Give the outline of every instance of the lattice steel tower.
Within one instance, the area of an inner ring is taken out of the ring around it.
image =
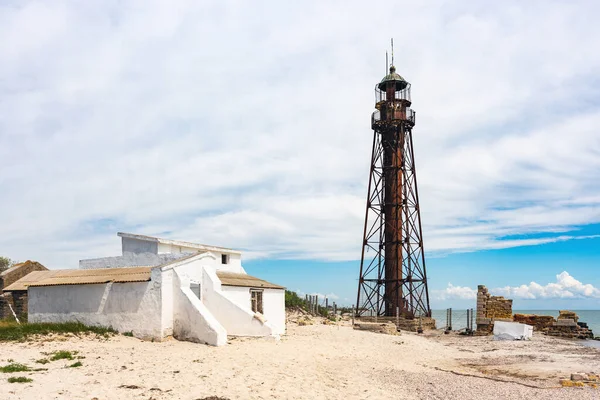
[[[424,255],[421,222],[412,136],[412,130],[415,124],[415,112],[411,109],[410,84],[400,76],[392,65],[389,72],[375,88],[376,105],[370,121],[374,132],[368,191],[356,311],[356,316],[396,316],[397,309],[403,317],[431,316]]]

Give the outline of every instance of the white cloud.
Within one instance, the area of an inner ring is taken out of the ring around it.
[[[564,299],[587,298],[600,298],[600,289],[590,284],[584,284],[573,277],[566,271],[556,275],[556,282],[547,284],[543,286],[535,282],[529,284],[516,287],[505,287],[493,289],[492,293],[512,298],[533,299]]]
[[[432,290],[433,299],[442,300],[460,299],[463,300],[471,300],[476,299],[477,294],[477,290],[467,287],[455,286],[450,283],[449,282],[447,288],[443,290]]]
[[[273,2],[264,6],[226,2],[156,1],[110,2],[97,0],[79,4],[27,2],[0,4],[0,82],[0,253],[15,259],[35,258],[53,268],[76,267],[78,259],[119,253],[118,229],[246,249],[255,257],[346,260],[359,258],[371,141],[370,114],[374,106],[372,88],[383,75],[383,54],[389,37],[396,36],[397,70],[413,84],[413,105],[418,115],[414,136],[426,250],[430,254],[531,245],[587,237],[576,232],[580,225],[600,222],[600,134],[599,88],[594,77],[600,66],[600,53],[588,50],[600,47],[600,26],[587,17],[600,12],[598,4],[506,2],[483,6],[478,1],[393,4],[387,14],[356,0],[344,3],[344,8],[325,2]],[[396,17],[408,14],[400,30]]]
[[[569,299],[600,298],[600,289],[595,287],[591,284],[584,284],[570,275],[567,271],[564,271],[556,276],[556,282],[549,283],[544,285],[534,282],[517,286],[508,286],[491,289],[490,291],[491,295],[504,296],[508,298],[519,299],[537,300],[542,299]],[[447,288],[443,290],[433,290],[432,292],[434,299],[441,300],[461,299],[466,300],[471,300],[476,299],[477,289],[466,287],[455,286],[448,282]]]

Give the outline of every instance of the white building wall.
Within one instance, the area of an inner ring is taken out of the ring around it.
[[[173,331],[174,335],[177,339],[205,343],[216,346],[226,345],[227,341],[227,332],[215,317],[190,289],[190,283],[186,278],[179,275],[177,271],[174,271],[174,282],[176,288],[174,292],[174,320]]]
[[[204,268],[204,274],[202,284],[202,301],[208,309],[217,319],[226,330],[228,335],[241,336],[271,336],[276,335],[273,328],[269,322],[263,322],[259,320],[251,310],[250,306],[242,307],[235,302],[229,299],[221,289],[221,284],[215,272],[210,268]]]
[[[251,309],[251,303],[250,288],[246,287],[233,286],[229,286],[221,285],[221,289],[224,296],[225,296],[240,307],[244,308]]]
[[[266,320],[273,328],[273,334],[283,335],[286,329],[285,320],[285,289],[266,289],[256,288],[263,291],[263,314]],[[230,286],[220,285],[223,295],[240,307],[245,308],[251,311],[251,295],[249,287]]]
[[[174,292],[176,289],[176,284],[173,277],[174,273],[172,270],[162,272],[160,268],[152,268],[152,280],[155,280],[155,275],[160,275],[161,295],[161,311],[160,315],[162,332],[160,336],[164,337],[173,335],[174,317]]]
[[[158,253],[157,248],[158,243],[149,241],[122,237],[122,255],[125,255],[127,253],[134,253],[138,254],[143,253],[149,253],[156,254]]]
[[[88,325],[111,327],[120,332],[132,332],[137,338],[152,338],[160,340],[163,336],[163,328],[161,324],[161,282],[151,281],[146,282],[70,285],[30,287],[28,291],[28,321],[33,322],[57,322],[78,321]]]
[[[263,296],[263,309],[266,320],[268,322],[273,326],[273,333],[281,335],[285,334],[286,328],[285,299],[285,289],[264,289]]]
[[[113,268],[116,268],[134,266],[156,266],[172,262],[174,261],[191,255],[191,253],[178,253],[174,254],[168,253],[164,254],[142,253],[136,253],[128,252],[121,256],[106,257],[100,258],[79,260],[79,269]]]

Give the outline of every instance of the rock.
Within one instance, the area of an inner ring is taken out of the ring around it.
[[[571,380],[574,381],[584,381],[588,380],[588,378],[587,374],[581,373],[574,373],[576,374],[571,374]]]
[[[391,323],[379,323],[361,322],[354,324],[354,329],[359,330],[365,330],[373,332],[386,334],[393,335],[401,335],[397,328],[395,324]]]

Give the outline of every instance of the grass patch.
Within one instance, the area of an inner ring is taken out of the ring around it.
[[[69,360],[73,360],[74,358],[74,353],[65,350],[61,350],[61,351],[54,352],[51,358],[50,357],[50,361],[55,361],[64,359]]]
[[[70,365],[66,366],[66,368],[72,368],[81,367],[83,364],[79,361],[76,362]]]
[[[8,380],[9,383],[28,383],[33,381],[32,379],[25,377],[12,377],[8,378]]]
[[[109,327],[105,327],[87,326],[79,322],[51,323],[24,323],[20,325],[15,322],[7,321],[0,321],[0,341],[4,341],[23,340],[33,335],[63,334],[68,333],[78,334],[85,333],[92,333],[106,336],[117,332]]]
[[[128,332],[123,332],[123,336],[133,337],[134,336],[132,332],[130,331]]]
[[[12,363],[5,366],[1,367],[0,368],[0,372],[4,373],[8,373],[21,372],[30,371],[30,368],[23,364],[16,363]]]
[[[44,358],[43,359],[39,359],[35,361],[36,363],[41,364],[46,364],[50,362],[48,359]]]

